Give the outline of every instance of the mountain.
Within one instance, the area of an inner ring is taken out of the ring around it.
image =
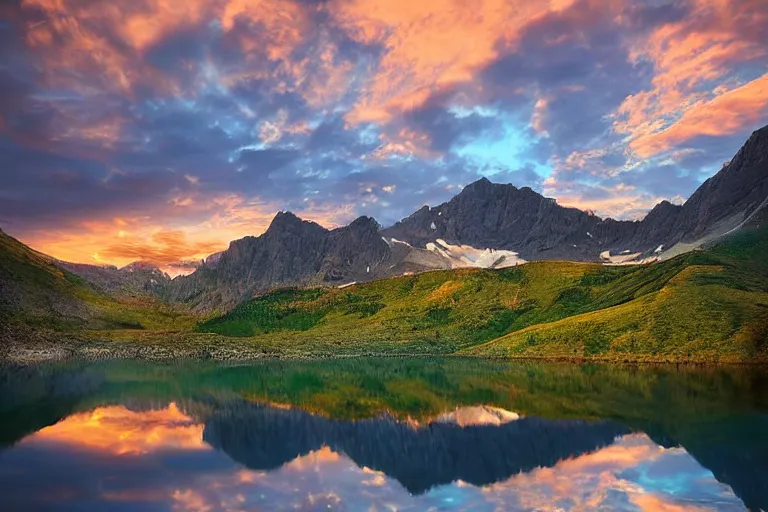
[[[257,237],[247,237],[232,242],[227,250],[207,260],[191,275],[178,277],[170,283],[168,296],[170,300],[185,302],[202,311],[230,306],[259,293],[283,286],[336,284],[385,276],[391,253],[389,247],[379,234],[379,226],[374,219],[362,216],[347,226],[329,231],[313,222],[301,220],[290,212],[278,212],[266,232]]]
[[[80,351],[82,341],[110,341],[99,349],[111,353],[132,353],[137,336],[146,341],[142,347],[152,353],[154,344],[165,344],[159,353],[191,352],[228,357],[247,352],[245,345],[230,353],[237,337],[260,338],[262,342],[249,348],[260,353],[282,355],[461,353],[479,356],[618,359],[755,361],[768,356],[768,275],[764,264],[768,247],[767,168],[768,129],[757,130],[729,164],[709,180],[681,207],[662,201],[641,221],[616,221],[558,205],[531,190],[479,180],[444,205],[424,209],[384,231],[372,217],[361,217],[347,226],[331,230],[281,211],[262,235],[233,241],[227,250],[208,257],[193,274],[171,280],[154,267],[139,263],[120,269],[61,263],[0,232],[0,345],[25,342],[26,331],[51,331],[50,344]],[[597,263],[607,255],[610,261],[659,259],[659,263],[618,268]],[[559,259],[591,262],[541,261],[517,267],[528,259]],[[78,343],[67,343],[62,334],[72,335]],[[455,270],[461,267],[480,267],[491,270]],[[199,314],[220,313],[202,319]]]
[[[425,248],[440,238],[451,244],[460,244],[474,247],[514,250],[525,260],[562,259],[577,261],[601,261],[606,255],[631,254],[641,257],[673,255],[688,250],[738,227],[758,211],[768,205],[768,126],[754,132],[735,157],[714,176],[703,183],[681,207],[664,201],[655,206],[642,221],[619,221],[601,218],[575,208],[566,208],[526,187],[519,189],[509,184],[493,184],[486,177],[468,185],[453,199],[434,208],[426,206],[382,232],[383,236],[403,241],[415,247]]]
[[[714,247],[646,265],[609,266],[596,263],[541,261],[503,269],[463,269],[427,272],[337,288],[280,289],[245,301],[225,314],[197,324],[196,331],[229,339],[240,336],[267,353],[282,356],[424,355],[453,354],[498,358],[595,359],[611,361],[647,360],[651,361],[754,362],[768,359],[768,267],[764,264],[768,248],[768,226],[736,232]]]
[[[85,322],[92,316],[93,309],[85,298],[91,293],[87,284],[72,274],[58,267],[53,259],[30,248],[0,230],[0,315],[1,323],[6,324],[8,319],[21,316],[48,324],[61,322],[77,324]]]
[[[449,423],[434,422],[417,428],[407,423],[384,417],[351,421],[327,419],[298,409],[285,409],[239,400],[209,404],[201,409],[206,413],[198,415],[189,410],[191,415],[205,417],[204,441],[244,466],[259,471],[269,471],[280,467],[301,456],[324,447],[346,455],[359,466],[379,471],[396,480],[412,494],[421,494],[433,487],[460,480],[479,487],[505,480],[513,475],[543,467],[552,467],[561,460],[574,458],[610,445],[620,436],[630,432],[626,427],[611,421],[589,421],[573,419],[554,420],[526,417],[497,426],[461,426]]]
[[[114,283],[112,276],[118,271],[85,265],[66,264],[33,250],[0,230],[0,357],[17,347],[28,349],[37,346],[62,346],[86,331],[108,329],[165,329],[189,326],[192,322],[181,305],[171,306],[162,302],[152,293],[133,293],[137,288],[124,288],[131,280],[126,276],[113,287],[95,285],[91,282]],[[137,276],[139,283],[149,276],[160,278],[156,269],[137,264],[121,269],[124,274]],[[73,268],[90,276],[91,280],[80,276],[64,267]]]
[[[606,236],[611,234],[611,227],[626,226],[631,228],[633,223],[605,222],[598,217],[574,208],[566,208],[526,187],[519,189],[510,184],[493,184],[486,177],[466,186],[459,194],[449,201],[433,208],[426,206],[389,228],[382,231],[383,236],[403,241],[415,247],[425,248],[439,239],[451,244],[466,245],[476,248],[487,248],[511,250],[519,253],[524,260],[551,259],[589,260],[596,258],[603,249]]]
[[[289,212],[279,212],[264,235],[233,241],[227,250],[211,257],[191,275],[174,279],[167,287],[166,298],[190,304],[198,311],[224,310],[251,297],[279,287],[317,285],[339,285],[430,270],[469,267],[502,268],[533,260],[562,260],[596,262],[627,263],[666,259],[710,242],[742,225],[768,204],[768,126],[754,133],[731,161],[698,189],[684,205],[678,206],[665,201],[657,204],[642,221],[621,221],[601,218],[589,212],[562,206],[526,187],[518,188],[510,184],[493,184],[486,177],[468,185],[451,200],[436,207],[425,206],[393,226],[382,230],[374,219],[362,216],[343,228],[328,230],[312,222],[304,221]]]
[[[170,277],[156,266],[146,262],[138,261],[121,268],[113,266],[102,266],[67,262],[57,260],[55,264],[82,278],[99,290],[104,292],[124,295],[161,294],[170,281]]]

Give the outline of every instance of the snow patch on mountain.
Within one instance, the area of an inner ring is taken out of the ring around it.
[[[410,247],[412,246],[408,243],[394,238],[392,238],[388,240],[390,240],[391,244],[400,244]]]
[[[466,267],[487,268],[504,268],[518,265],[526,262],[516,252],[507,250],[484,249],[480,249],[467,245],[451,245],[444,240],[439,238],[434,242],[426,243],[426,250],[437,254],[447,259],[450,263],[451,268],[462,268]]]
[[[639,252],[623,251],[619,254],[613,255],[607,250],[600,253],[600,257],[605,265],[633,265],[649,263],[658,260],[658,257],[654,256],[642,258],[643,253]]]

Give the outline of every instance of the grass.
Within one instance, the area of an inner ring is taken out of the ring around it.
[[[99,329],[142,329],[151,330],[174,329],[188,329],[195,325],[197,319],[186,313],[181,307],[164,303],[151,295],[118,297],[106,294],[95,289],[80,277],[56,266],[50,258],[34,251],[12,238],[0,232],[0,317],[6,322],[16,322],[58,332],[66,332]]]
[[[464,351],[468,355],[494,357],[593,358],[612,360],[632,360],[764,361],[768,359],[768,268],[764,258],[768,251],[765,232],[749,231],[737,235],[705,252],[692,253],[648,268],[659,278],[650,281],[642,270],[616,280],[622,287],[637,289],[632,300],[612,306],[529,327]],[[603,298],[599,304],[607,306],[611,303]]]
[[[275,291],[258,299],[245,302],[223,316],[211,319],[201,324],[196,328],[200,332],[209,332],[236,337],[247,337],[282,330],[306,331],[315,326],[326,314],[325,308],[316,306],[312,308],[302,306],[322,298],[325,293],[324,289],[310,289],[304,290],[292,288]]]
[[[68,332],[75,331],[86,340],[109,343],[174,346],[209,353],[236,340],[244,350],[270,356],[299,357],[460,354],[482,357],[659,361],[745,362],[768,361],[768,269],[764,263],[768,250],[768,236],[765,229],[745,231],[708,250],[685,254],[664,262],[635,266],[613,267],[599,264],[544,261],[501,270],[465,269],[435,271],[353,285],[345,288],[283,289],[255,298],[216,318],[200,319],[154,299],[121,300],[95,292],[78,278],[42,261],[28,249],[15,256],[24,271],[25,301],[46,288],[82,307],[88,314],[72,317],[24,307],[14,314],[31,324],[53,318],[53,329]],[[4,270],[8,251],[0,251]]]
[[[375,354],[462,354],[488,357],[673,361],[749,361],[766,359],[765,333],[767,294],[761,276],[742,266],[755,257],[755,246],[737,240],[737,255],[732,249],[689,253],[664,262],[639,266],[615,267],[571,262],[539,262],[503,270],[468,269],[430,272],[355,285],[342,290],[321,289],[299,293],[282,291],[255,298],[226,315],[199,325],[198,331],[243,336],[267,353],[321,356]]]

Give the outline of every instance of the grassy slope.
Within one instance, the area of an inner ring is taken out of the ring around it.
[[[498,357],[588,357],[612,359],[756,361],[768,359],[768,238],[766,228],[740,232],[702,254],[710,265],[688,264],[661,289],[618,306],[527,328],[465,351],[467,354]]]
[[[768,249],[768,230],[745,231],[711,250],[686,254],[664,262],[641,266],[613,267],[587,263],[537,262],[502,270],[467,269],[431,272],[382,280],[338,289],[281,290],[246,302],[227,314],[195,325],[195,319],[150,299],[116,299],[95,291],[79,278],[52,265],[48,259],[0,233],[0,315],[33,326],[75,333],[81,339],[133,346],[158,346],[175,350],[218,351],[287,356],[326,356],[378,354],[461,354],[498,357],[583,358],[618,360],[644,360],[751,361],[768,359],[768,270],[764,262]]]
[[[228,314],[199,325],[198,331],[248,338],[267,353],[328,355],[376,353],[426,354],[451,353],[500,357],[589,358],[617,360],[701,360],[751,361],[766,358],[768,281],[759,256],[768,253],[765,233],[745,233],[710,251],[689,253],[659,264],[619,267],[562,262],[539,262],[499,271],[473,269],[431,272],[352,286],[342,290],[284,290],[249,301]]]
[[[149,297],[132,297],[116,298],[96,291],[81,278],[57,266],[46,256],[36,252],[0,231],[0,316],[5,324],[26,325],[58,332],[69,332],[85,329],[104,329],[127,328],[162,329],[184,327],[191,327],[194,323],[193,319]]]

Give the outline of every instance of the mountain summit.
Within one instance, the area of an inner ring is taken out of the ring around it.
[[[328,230],[313,222],[303,220],[289,212],[279,212],[264,233],[257,237],[247,237],[231,242],[230,246],[209,263],[207,261],[192,274],[175,278],[169,288],[170,300],[189,302],[198,310],[210,310],[231,306],[241,300],[277,287],[331,284],[381,277],[380,267],[389,257],[389,247],[378,233],[379,225],[371,217],[360,217],[347,226],[332,230]]]
[[[168,289],[170,299],[189,303],[201,310],[226,308],[252,296],[281,286],[336,285],[432,269],[445,269],[466,266],[501,267],[532,260],[563,260],[623,263],[661,259],[695,248],[739,227],[767,205],[768,198],[768,131],[768,126],[754,133],[731,161],[698,189],[684,205],[678,206],[665,201],[657,204],[642,221],[620,221],[602,218],[576,208],[565,207],[527,187],[518,188],[511,184],[497,184],[483,178],[469,184],[451,200],[435,207],[424,206],[393,226],[382,230],[374,219],[362,216],[343,228],[328,230],[313,222],[303,220],[290,212],[279,212],[263,235],[233,241],[227,250],[208,260],[193,274],[173,280]]]
[[[438,239],[474,247],[515,250],[524,259],[564,259],[578,261],[601,261],[606,254],[659,255],[670,249],[670,255],[696,246],[736,228],[768,204],[768,126],[754,133],[731,161],[714,176],[703,183],[684,205],[677,206],[665,201],[656,205],[642,221],[619,221],[601,218],[584,211],[558,205],[555,199],[547,198],[526,187],[519,189],[510,184],[493,184],[485,177],[468,185],[450,201],[432,208],[426,206],[382,232],[384,236],[404,241],[416,247],[424,247]]]

